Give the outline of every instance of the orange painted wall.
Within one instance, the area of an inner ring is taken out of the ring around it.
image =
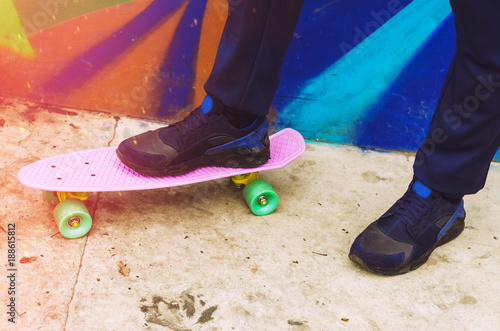
[[[64,11],[64,0],[42,0],[33,2],[33,6],[40,5],[39,12],[31,7],[28,20],[21,10],[27,11],[26,4],[16,7],[15,0],[13,4],[19,18],[20,26],[11,22],[11,33],[4,40],[14,40],[17,44],[6,42],[0,43],[0,96],[19,97],[41,102],[70,107],[117,112],[153,118],[182,115],[183,109],[200,103],[204,95],[203,86],[211,70],[227,12],[227,2],[223,0],[208,0],[205,5],[203,1],[197,2],[196,7],[188,0],[166,2],[161,0],[138,0],[128,1],[95,11],[95,6],[86,8],[86,2],[81,2],[79,7],[72,4],[73,8],[78,9],[76,14],[70,15]],[[191,31],[200,39],[190,54],[183,54],[171,45],[176,31]],[[161,95],[171,87],[177,87],[182,83],[188,92],[184,100],[170,103]],[[170,58],[174,67],[177,59],[184,59],[184,69],[193,69],[190,78],[175,74],[177,68],[166,66],[165,58]],[[43,12],[48,17],[47,5],[56,14],[50,19],[57,22],[43,25]],[[57,21],[56,15],[74,17],[64,21]],[[26,42],[23,53],[18,44],[23,37]],[[60,9],[54,11],[56,3]],[[52,1],[51,8],[46,1]],[[3,11],[0,16],[9,14]],[[25,51],[30,47],[32,52]]]

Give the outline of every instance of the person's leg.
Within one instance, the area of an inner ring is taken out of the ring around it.
[[[281,66],[298,21],[304,0],[231,0],[230,5],[230,12],[227,19],[211,74],[205,85],[207,94],[220,100],[225,106],[235,110],[260,116],[266,116],[279,83],[280,78]]]
[[[457,50],[444,84],[428,133],[417,154],[414,165],[414,178],[405,194],[383,215],[376,221],[370,224],[354,241],[348,257],[368,270],[389,275],[402,273],[413,270],[425,263],[434,249],[456,238],[464,229],[465,212],[462,197],[466,194],[475,193],[483,187],[490,163],[500,144],[500,42],[500,23],[497,18],[500,8],[500,3],[494,0],[480,0],[473,2],[465,0],[450,0],[455,17],[457,40]]]
[[[493,0],[481,0],[472,2],[465,0],[451,0],[451,4],[455,15],[457,38],[457,51],[449,71],[426,138],[418,151],[414,165],[415,176],[428,186],[437,191],[450,196],[457,197],[478,192],[484,185],[491,162],[500,144],[500,21],[498,17],[500,10],[500,2]]]
[[[183,120],[167,127],[141,134],[123,141],[118,147],[117,154],[120,160],[128,167],[142,174],[152,176],[180,175],[202,167],[213,166],[239,168],[251,168],[264,164],[270,158],[268,131],[266,116],[279,82],[280,68],[300,14],[303,0],[229,0],[230,9],[212,72],[205,86],[207,94],[202,104]]]

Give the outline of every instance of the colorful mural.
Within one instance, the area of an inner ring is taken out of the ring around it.
[[[36,101],[78,108],[110,111],[154,118],[174,116],[203,99],[203,85],[210,72],[227,11],[226,0],[195,1],[179,0],[164,1],[156,0],[121,0],[105,1],[41,0],[30,2],[18,0],[0,0],[0,89],[2,95],[27,98]],[[200,59],[197,54],[205,54]]]
[[[204,95],[203,86],[211,70],[228,8],[227,0],[105,0],[0,0],[0,95],[77,108],[103,110],[152,118],[178,119],[201,102]],[[415,151],[423,139],[454,51],[453,17],[447,0],[353,0],[307,0],[283,67],[281,84],[274,101],[277,127],[291,126],[299,130],[308,138],[368,147]]]

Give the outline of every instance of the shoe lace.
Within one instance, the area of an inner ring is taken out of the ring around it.
[[[203,124],[207,125],[208,123],[205,115],[200,108],[197,108],[196,110],[192,112],[185,118],[181,121],[176,124],[176,126],[178,129],[180,134],[184,136],[187,134],[185,133],[194,132],[195,127],[196,128],[200,128]]]
[[[398,219],[406,224],[414,226],[416,221],[420,220],[428,213],[430,208],[429,203],[427,200],[417,195],[415,192],[411,191],[403,196],[402,198],[397,201],[393,208],[393,213]]]

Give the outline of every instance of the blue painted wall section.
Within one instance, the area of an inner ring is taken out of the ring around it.
[[[277,125],[281,127],[290,126],[298,128],[306,137],[332,142],[336,142],[368,147],[415,151],[423,140],[436,105],[444,79],[455,50],[454,20],[447,0],[428,1],[424,0],[405,1],[386,0],[382,1],[314,1],[306,2],[295,36],[285,61],[281,84],[273,104],[278,111]]]

